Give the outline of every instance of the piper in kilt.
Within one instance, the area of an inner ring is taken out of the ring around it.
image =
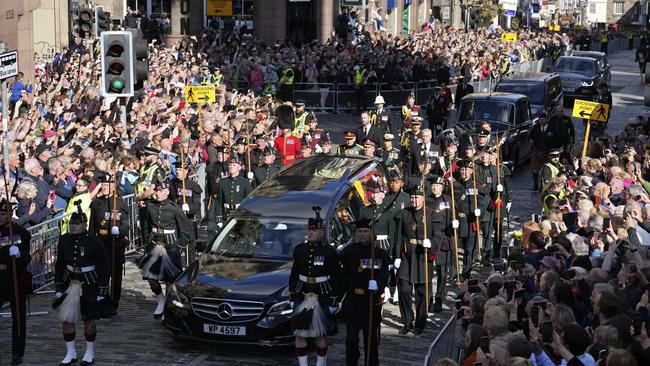
[[[56,298],[52,306],[58,311],[58,317],[63,323],[63,337],[66,343],[67,353],[60,365],[69,365],[78,361],[75,346],[75,323],[83,320],[86,343],[85,353],[82,360],[81,365],[90,365],[94,363],[94,354],[96,335],[96,319],[104,318],[113,313],[108,299],[109,269],[109,263],[105,248],[101,241],[88,233],[86,229],[88,219],[78,204],[78,211],[73,213],[70,218],[68,233],[61,236],[58,245],[57,258],[55,266],[55,276]]]
[[[182,270],[181,250],[195,239],[193,225],[177,204],[169,200],[170,184],[165,181],[158,181],[156,185],[155,192],[156,200],[147,203],[146,212],[147,231],[150,232],[150,240],[145,249],[145,254],[141,259],[139,264],[143,274],[143,279],[148,280],[151,289],[156,296],[158,303],[154,313],[154,318],[159,319],[163,317],[165,299],[160,282],[172,283]]]
[[[313,207],[317,217],[308,219],[307,241],[297,246],[293,253],[293,265],[289,281],[289,289],[293,303],[292,327],[295,335],[295,351],[300,366],[308,366],[308,338],[315,338],[317,358],[317,366],[325,366],[327,359],[327,343],[326,336],[334,335],[337,331],[336,320],[334,315],[338,310],[340,290],[339,286],[341,270],[340,263],[335,248],[323,241],[324,229],[319,207]]]

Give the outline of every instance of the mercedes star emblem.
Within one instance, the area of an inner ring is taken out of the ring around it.
[[[217,310],[217,314],[220,319],[225,320],[226,320],[232,317],[233,311],[232,306],[228,303],[222,303],[218,306]]]

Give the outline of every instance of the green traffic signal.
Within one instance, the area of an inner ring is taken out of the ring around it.
[[[125,86],[123,81],[120,79],[115,79],[113,80],[112,80],[109,87],[109,91],[112,92],[117,93],[121,93],[124,89]]]

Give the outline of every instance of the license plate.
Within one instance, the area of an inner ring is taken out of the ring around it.
[[[246,327],[238,326],[230,326],[210,324],[204,324],[203,329],[204,333],[219,335],[232,336],[246,336]]]

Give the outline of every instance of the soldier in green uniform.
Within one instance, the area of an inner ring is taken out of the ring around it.
[[[345,143],[338,146],[337,154],[344,155],[360,155],[362,150],[362,146],[356,143],[357,134],[353,131],[349,130],[344,132]]]
[[[276,153],[274,149],[270,147],[266,147],[263,155],[262,164],[254,170],[254,176],[255,186],[259,185],[276,174],[280,169],[279,165],[276,164]]]
[[[386,165],[386,166],[397,165],[400,163],[401,159],[400,154],[400,150],[393,146],[394,135],[389,133],[384,135],[384,146],[378,150],[378,154]]]
[[[501,258],[506,254],[502,252],[502,240],[504,233],[503,223],[508,217],[512,202],[512,198],[510,182],[510,177],[513,175],[511,169],[505,164],[500,163],[497,169],[500,169],[496,187],[497,194],[493,199],[491,205],[494,209],[493,215],[494,241],[492,254],[493,258]],[[497,157],[497,150],[495,149],[491,151],[491,157],[492,163],[495,167],[500,160]]]
[[[175,162],[176,170],[176,178],[171,181],[170,199],[179,205],[188,218],[196,226],[201,220],[201,195],[203,192],[201,187],[193,180],[187,177],[189,169],[187,163],[182,165],[181,161]]]
[[[386,208],[386,213],[391,219],[388,223],[388,237],[391,247],[389,254],[393,262],[398,256],[396,252],[396,246],[398,229],[397,226],[396,215],[402,210],[410,206],[410,202],[409,195],[403,189],[404,183],[402,175],[398,167],[391,167],[389,170],[389,189],[384,200]],[[396,271],[393,267],[390,272],[389,283],[390,296],[385,297],[385,300],[397,305],[399,298],[397,290]]]
[[[494,208],[491,208],[492,199],[496,198],[498,177],[497,176],[497,167],[492,164],[491,155],[491,148],[485,145],[482,149],[479,154],[480,159],[476,161],[475,171],[477,188],[485,189],[486,195],[479,195],[478,204],[480,211],[480,222],[482,253],[483,265],[489,265],[489,260],[492,254],[492,249]]]
[[[139,176],[136,187],[136,197],[139,204],[139,213],[142,242],[148,242],[149,234],[145,229],[146,225],[146,203],[155,200],[155,182],[166,179],[166,174],[165,170],[160,162],[160,150],[150,147],[146,147],[144,150],[143,163],[140,169]]]
[[[456,227],[458,231],[459,247],[462,247],[464,253],[463,264],[463,271],[468,274],[474,261],[474,257],[476,249],[476,234],[477,230],[476,223],[476,217],[480,216],[480,212],[476,212],[474,201],[474,195],[485,195],[487,190],[480,188],[474,190],[473,179],[473,171],[472,166],[473,162],[465,159],[458,162],[459,172],[459,180],[454,183],[454,195],[457,221],[452,223],[452,227]]]
[[[454,264],[450,255],[452,247],[450,238],[452,230],[451,222],[452,220],[451,197],[443,194],[445,187],[445,180],[442,176],[436,175],[432,175],[429,179],[431,182],[431,202],[427,204],[431,209],[432,236],[431,238],[432,246],[431,250],[433,255],[435,255],[435,267],[437,280],[437,284],[435,296],[435,302],[431,303],[432,307],[432,312],[441,312],[443,300],[447,293],[446,288],[446,281],[449,271]]]
[[[88,231],[101,240],[105,247],[111,267],[109,274],[111,281],[111,300],[114,310],[117,311],[121,295],[123,264],[125,260],[125,239],[128,234],[129,228],[129,208],[122,198],[114,195],[115,185],[111,176],[107,174],[103,178],[100,191],[91,204],[91,211]]]
[[[367,218],[361,218],[356,223],[356,236],[358,241],[348,246],[341,252],[340,259],[343,269],[342,286],[347,292],[343,305],[343,316],[346,327],[346,365],[356,366],[360,357],[359,346],[359,331],[363,331],[366,361],[365,365],[378,366],[378,344],[379,338],[382,306],[381,299],[381,290],[387,286],[389,274],[390,257],[386,251],[378,247],[374,247],[374,259],[373,254],[372,221]],[[372,319],[370,315],[371,296],[372,300]],[[372,320],[372,330],[368,327]],[[367,344],[371,344],[368,350]]]
[[[216,217],[218,226],[222,226],[223,224],[236,209],[239,205],[252,191],[252,187],[249,181],[240,175],[242,164],[239,160],[231,159],[228,164],[229,176],[221,180],[217,191],[216,206]]]
[[[411,153],[412,152],[411,147],[418,145],[422,143],[422,134],[421,125],[424,118],[416,116],[417,117],[411,117],[411,129],[404,131],[401,137],[400,144],[401,149],[402,163],[400,167],[404,170],[405,174],[410,174],[413,172],[408,172],[407,169],[415,170],[413,169],[417,167],[411,165],[410,162],[414,157]]]
[[[432,242],[434,225],[432,221],[433,213],[430,207],[426,207],[427,211],[425,215],[425,192],[423,186],[418,185],[411,188],[409,193],[411,206],[400,211],[396,216],[398,232],[395,245],[398,255],[394,261],[394,266],[397,270],[399,301],[399,307],[403,325],[400,334],[405,334],[411,331],[416,335],[422,333],[426,325],[428,309],[426,305],[427,301],[426,294],[432,295],[431,282],[434,266],[429,254],[432,249]],[[414,291],[415,297],[415,318],[413,312],[412,295]],[[426,257],[424,251],[428,251]]]
[[[442,154],[440,154],[433,164],[432,169],[432,173],[443,176],[451,171],[450,169],[454,170],[453,165],[458,159],[458,147],[459,143],[458,139],[454,134],[443,139],[441,146]]]

